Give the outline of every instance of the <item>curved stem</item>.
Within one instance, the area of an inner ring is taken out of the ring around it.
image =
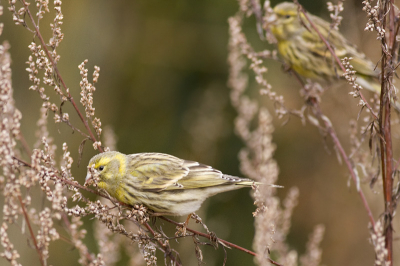
[[[355,173],[352,165],[349,158],[340,142],[340,141],[335,132],[332,125],[325,119],[322,119],[323,115],[319,105],[315,100],[311,100],[311,104],[315,110],[316,115],[323,121],[326,129],[329,134],[334,142],[346,165],[350,173],[351,177],[355,184],[357,184],[357,177]],[[335,53],[328,41],[321,34],[316,26],[311,20],[302,6],[298,2],[297,0],[293,0],[299,7],[299,9],[310,24],[313,29],[318,34],[319,38],[323,41],[333,57],[343,72],[347,71],[346,70],[340,60]],[[364,194],[361,189],[357,189],[367,213],[367,214],[373,227],[375,223],[372,212],[366,199]],[[359,92],[361,98],[364,102],[374,118],[379,119],[377,115],[373,111],[372,107],[370,106],[361,92]],[[302,84],[303,88],[305,86]]]
[[[175,263],[174,265],[180,266],[182,265],[176,257],[172,255],[171,249],[170,251],[169,248],[165,247],[161,240],[157,239],[157,241],[162,249],[164,250],[165,255],[169,256]],[[154,231],[148,223],[146,223],[148,222],[144,223],[145,227],[151,232],[153,236],[155,236],[155,232]]]
[[[25,206],[22,199],[21,195],[18,195],[18,199],[21,206],[24,217],[26,222],[32,239],[36,250],[39,256],[39,259],[42,266],[45,266],[45,262],[44,262],[42,253],[39,247],[38,246],[35,235],[34,235],[30,222],[28,215],[26,211]]]
[[[97,142],[97,140],[90,128],[89,125],[77,106],[64,81],[57,67],[57,63],[56,63],[51,55],[43,38],[40,32],[38,27],[35,22],[33,17],[29,9],[29,5],[24,1],[26,0],[22,0],[23,3],[27,14],[31,21],[34,27],[36,34],[36,35],[39,39],[46,54],[48,58],[52,64],[55,72],[61,84],[68,96],[68,100],[70,101],[84,125],[88,132],[90,136],[90,138],[93,142]],[[100,146],[98,151],[103,152],[102,146],[101,148]]]
[[[121,202],[117,202],[112,198],[99,192],[86,187],[79,184],[70,180],[64,179],[58,177],[59,180],[64,183],[75,187],[81,189],[108,199],[114,203],[117,203],[123,205],[130,206]],[[224,245],[232,247],[256,257],[256,253],[222,239],[218,238],[218,241]],[[208,238],[210,238],[210,235],[200,232],[186,227],[186,230],[201,236]],[[158,216],[162,219],[166,221],[175,225],[180,225],[180,223],[169,219],[163,216]],[[30,164],[16,157],[12,157],[17,161],[27,167],[32,168]],[[146,228],[155,236],[154,230],[146,222],[145,224]],[[268,258],[268,261],[273,264],[278,266],[282,266],[282,265]],[[169,256],[177,263],[180,263],[176,259],[172,254],[166,254]],[[162,241],[158,241],[162,248],[163,246]],[[181,264],[176,264],[179,265]]]
[[[228,246],[237,249],[253,256],[257,256],[258,255],[254,252],[237,245],[222,239],[218,238],[217,237],[217,242],[218,242],[226,246]],[[204,233],[188,228],[185,229],[195,234],[206,238],[211,239],[212,236],[209,234]],[[166,221],[175,225],[181,225],[181,224],[177,222],[163,216],[160,216],[158,217]],[[280,266],[284,266],[276,262],[269,258],[267,258],[268,261],[274,265]]]
[[[343,147],[331,124],[325,119],[322,118],[323,116],[322,112],[319,105],[316,101],[311,101],[311,103],[313,107],[318,118],[324,122],[325,128],[331,137],[333,141],[344,161],[350,173],[350,175],[355,184],[359,183],[358,182],[357,178],[350,160]],[[360,196],[372,226],[373,228],[375,225],[375,223],[372,212],[367,201],[365,196],[361,188],[357,189],[357,190]]]

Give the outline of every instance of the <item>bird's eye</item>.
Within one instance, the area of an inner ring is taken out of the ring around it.
[[[290,15],[286,15],[285,18],[288,19],[292,16]]]
[[[99,171],[103,171],[104,170],[104,166],[99,166],[98,170],[99,168]]]

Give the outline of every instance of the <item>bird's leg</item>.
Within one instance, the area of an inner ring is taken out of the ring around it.
[[[293,70],[291,66],[292,65],[287,64],[286,62],[282,62],[282,68],[284,72],[289,72],[290,74]]]
[[[183,225],[184,230],[184,234],[186,234],[186,227],[188,226],[190,219],[192,215],[192,213],[190,213],[187,217],[187,218],[184,224]]]
[[[178,230],[175,235],[177,236],[179,235],[186,236],[186,229],[190,220],[191,216],[195,213],[190,213],[187,217],[186,221],[178,226],[179,227]]]
[[[189,223],[190,219],[192,215],[192,213],[190,213],[187,217],[186,221],[182,224],[182,235],[185,236],[186,234],[186,229]]]

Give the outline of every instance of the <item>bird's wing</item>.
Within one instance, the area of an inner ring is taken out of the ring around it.
[[[360,55],[358,51],[358,56],[353,55],[351,54],[347,56],[349,57],[353,57],[353,60],[350,61],[350,63],[354,68],[354,69],[359,75],[373,77],[377,78],[379,74],[379,72],[376,68],[374,64],[363,54]]]
[[[178,158],[170,155],[158,153],[142,153],[129,155],[131,158],[129,168],[130,169],[129,173],[133,179],[128,182],[134,182],[134,186],[144,191],[151,191],[156,192],[164,190],[173,190],[197,188],[215,186],[231,183],[237,181],[243,181],[240,178],[226,175],[224,175],[219,171],[209,166],[192,161],[184,160]]]
[[[242,180],[241,178],[225,175],[222,172],[211,167],[197,162],[185,160],[183,166],[189,169],[188,175],[181,179],[179,183],[182,187],[186,189],[206,187],[216,186],[223,185],[227,183],[232,183],[236,181],[238,182]]]
[[[184,160],[178,158],[167,154],[157,153],[142,153],[136,154],[129,155],[130,159],[128,172],[132,178],[127,182],[133,182],[130,184],[144,191],[153,191],[155,192],[167,189],[172,186],[176,187],[177,182],[188,175],[189,171],[188,167],[184,167]]]
[[[311,20],[321,34],[332,46],[339,57],[343,56],[346,50],[345,43],[346,45],[347,41],[339,32],[335,30],[330,28],[330,24],[324,20],[316,16],[309,14]],[[312,52],[317,54],[321,56],[329,57],[331,56],[328,49],[324,43],[308,21],[306,20],[304,16],[301,16],[302,22],[308,30],[303,31],[301,36],[305,42],[306,41]]]
[[[346,57],[352,57],[351,63],[357,73],[366,76],[376,77],[379,73],[374,68],[374,64],[361,52],[352,44],[338,31],[330,28],[330,24],[317,16],[309,15],[314,24],[322,35],[334,49],[335,53],[340,59]],[[309,30],[303,32],[303,38],[307,43],[314,55],[317,55],[321,57],[325,57],[329,62],[332,62],[332,56],[325,44],[308,22],[307,23],[304,17],[303,22],[309,29]]]

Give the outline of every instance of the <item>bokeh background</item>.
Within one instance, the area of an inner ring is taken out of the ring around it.
[[[94,65],[101,66],[100,77],[95,96],[96,116],[101,118],[102,124],[113,129],[117,138],[118,150],[125,153],[162,152],[211,165],[229,174],[241,176],[237,154],[244,144],[234,135],[233,124],[236,114],[229,101],[227,53],[228,33],[227,19],[238,11],[238,2],[233,0],[196,0],[142,1],[72,0],[63,2],[64,25],[62,29],[66,37],[58,49],[61,59],[58,65],[61,73],[74,98],[78,101],[80,76],[78,66],[84,59],[89,59],[88,67],[91,74]],[[369,243],[368,218],[354,186],[348,186],[348,171],[338,161],[331,142],[323,137],[317,129],[309,124],[303,125],[299,119],[291,118],[287,123],[274,117],[275,132],[273,140],[277,147],[275,157],[280,169],[278,184],[286,187],[278,192],[282,198],[289,187],[296,186],[300,189],[299,205],[294,212],[288,242],[291,248],[303,253],[310,233],[315,225],[322,223],[327,227],[322,246],[323,251],[322,262],[326,265],[373,265],[374,257],[373,247]],[[252,213],[255,209],[248,189],[216,195],[208,200],[198,213],[209,227],[220,237],[244,247],[251,249],[254,232]],[[22,129],[31,147],[35,141],[36,122],[39,117],[40,100],[36,93],[28,90],[30,83],[25,69],[29,51],[27,47],[33,39],[33,34],[14,24],[3,0],[4,14],[0,19],[5,25],[1,41],[7,40],[11,45],[13,85],[16,104],[23,114]],[[375,62],[379,61],[380,49],[375,33],[363,32],[367,20],[360,1],[348,0],[344,5],[342,32]],[[340,88],[331,87],[324,95],[323,109],[331,119],[348,152],[349,120],[357,117],[356,101]],[[285,96],[285,101],[290,108],[300,108],[303,104],[298,85],[294,78],[283,72],[279,62],[269,61],[267,78],[277,92]],[[78,158],[78,148],[82,137],[64,125],[50,122],[49,126],[58,146],[58,157],[62,155],[60,139],[67,140],[73,157]],[[51,249],[49,263],[53,265],[75,265],[78,257],[77,252],[64,242],[58,241]],[[190,238],[172,244],[180,253],[184,265],[197,265]],[[378,186],[372,193],[367,183],[364,187],[376,218],[383,212],[383,196]],[[206,265],[223,265],[224,251],[206,245],[203,249]],[[74,165],[74,176],[83,185],[88,159],[95,154],[88,141],[85,148],[81,166]],[[227,249],[228,265],[254,265],[253,258],[245,253]],[[273,48],[258,39],[253,17],[245,25],[245,34],[258,50]],[[302,4],[312,13],[328,18],[325,1],[302,0]],[[25,251],[20,261],[25,265],[39,265],[34,250],[21,238],[21,246]],[[92,220],[84,219],[88,235],[85,241],[94,252],[97,248],[93,235]],[[258,96],[257,87],[251,86],[249,92],[273,113],[273,107],[268,100]],[[47,41],[50,35],[49,25],[52,15],[41,21],[41,30]],[[67,105],[63,112],[69,112],[72,120],[78,121],[71,108]],[[129,254],[124,254],[118,265],[126,265]],[[167,230],[174,230],[171,225],[160,223]],[[400,252],[399,245],[395,244],[395,258]],[[271,1],[273,6],[280,1]],[[164,265],[161,257],[158,264]],[[398,257],[396,265],[400,265]]]

